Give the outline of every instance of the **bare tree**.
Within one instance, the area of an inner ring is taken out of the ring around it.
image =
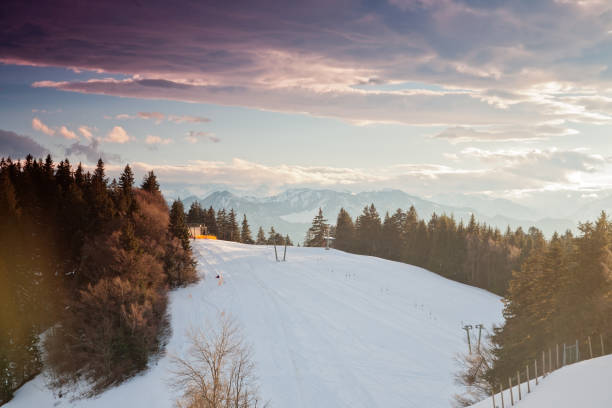
[[[231,318],[220,315],[217,328],[210,328],[206,335],[202,331],[192,330],[188,334],[191,345],[186,358],[173,357],[173,364],[171,385],[182,392],[182,397],[175,402],[178,408],[256,408],[260,406],[258,391],[250,349],[244,342],[241,334],[236,324]]]
[[[470,406],[482,400],[491,394],[491,386],[486,377],[487,371],[491,368],[494,358],[491,352],[490,340],[487,336],[479,347],[473,349],[471,354],[459,354],[456,358],[459,367],[459,371],[455,375],[455,383],[464,387],[464,392],[454,395],[454,407],[465,407]]]

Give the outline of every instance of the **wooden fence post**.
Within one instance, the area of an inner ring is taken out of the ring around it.
[[[502,385],[500,383],[500,392],[501,398],[502,408],[505,408],[504,404],[503,389]]]
[[[528,363],[526,367],[527,383],[527,390],[529,394],[530,392],[530,381],[529,368]]]
[[[566,345],[564,342],[563,347],[563,366],[567,365],[566,364]]]
[[[576,362],[580,361],[579,344],[577,338],[576,341]]]
[[[511,400],[511,405],[514,406],[513,390],[512,388],[511,377],[508,378],[509,382],[509,388]]]
[[[588,336],[588,340],[590,356],[591,360],[593,357],[592,346],[591,342],[591,338],[592,337]]]
[[[518,392],[519,402],[522,398],[521,391],[521,389],[520,372],[517,369],[517,382]]]
[[[537,359],[534,359],[535,372],[535,376],[536,386],[538,385],[538,374],[537,363]]]
[[[551,348],[549,348],[549,372],[552,372],[552,359]]]

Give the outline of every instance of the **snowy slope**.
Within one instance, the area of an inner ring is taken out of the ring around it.
[[[167,347],[168,353],[181,354],[186,350],[185,331],[191,327],[202,327],[214,320],[219,310],[235,316],[252,345],[263,397],[276,408],[291,407],[448,407],[450,398],[456,391],[452,378],[455,367],[452,356],[465,348],[462,322],[491,324],[500,321],[502,304],[497,296],[482,290],[460,284],[413,266],[321,248],[289,248],[286,263],[275,263],[272,247],[244,245],[221,241],[197,241],[194,247],[204,279],[199,284],[171,292],[170,310],[173,333]],[[173,396],[167,385],[168,373],[168,358],[164,357],[147,372],[103,394],[98,399],[77,401],[76,407],[171,407]],[[40,376],[19,390],[9,408],[71,406],[66,397],[57,400],[44,386],[44,378]],[[225,284],[219,287],[214,275],[222,272]]]
[[[611,385],[612,363],[612,355],[606,356],[584,361],[559,369],[540,381],[540,385],[532,389],[531,393],[526,395],[526,382],[522,386],[523,398],[520,402],[515,401],[515,406],[522,408],[573,408],[577,407],[600,408],[612,408],[612,389]],[[472,408],[492,408],[492,400],[489,398],[471,407]],[[504,396],[505,406],[510,406],[510,394],[505,391]],[[496,405],[501,407],[501,400],[499,394],[496,394]],[[518,391],[515,385],[514,390],[514,398],[518,399],[517,395]]]

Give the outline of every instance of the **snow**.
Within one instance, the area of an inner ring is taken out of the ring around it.
[[[188,347],[185,335],[189,328],[205,327],[215,321],[219,312],[229,313],[234,317],[252,346],[262,395],[274,407],[448,407],[453,394],[459,391],[453,380],[455,353],[466,351],[462,323],[473,324],[482,323],[487,327],[501,322],[502,305],[498,297],[488,292],[451,281],[420,268],[390,261],[320,248],[287,248],[287,262],[275,262],[273,247],[244,245],[230,242],[201,240],[192,242],[201,274],[206,277],[198,284],[171,292],[169,309],[173,332],[167,347],[167,354],[183,355]],[[19,389],[9,408],[58,406],[90,408],[120,406],[143,407],[171,407],[175,396],[168,386],[170,358],[163,356],[144,373],[94,399],[70,401],[68,397],[56,398],[45,386],[44,376],[39,376]],[[219,286],[214,276],[223,273],[224,284]]]
[[[514,387],[515,406],[521,408],[539,408],[543,407],[556,408],[573,408],[577,407],[600,408],[607,408],[612,407],[612,389],[610,381],[610,374],[612,370],[612,355],[605,356],[584,361],[562,368],[539,380],[540,384],[536,387],[533,379],[531,383],[531,393],[527,394],[527,387],[526,383],[521,384],[523,399],[518,402],[518,389]],[[488,408],[492,407],[491,397],[479,403],[470,408]],[[510,397],[509,392],[504,392],[504,402],[506,407],[510,407]],[[496,406],[501,407],[500,395],[496,393]]]

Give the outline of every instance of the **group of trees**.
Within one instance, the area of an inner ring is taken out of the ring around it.
[[[345,209],[340,209],[335,226],[327,225],[321,210],[314,219],[305,243],[311,246],[324,246],[324,233],[334,236],[336,249],[404,262],[423,267],[453,280],[480,287],[504,296],[504,325],[494,329],[489,346],[464,359],[465,369],[459,376],[461,383],[478,389],[485,395],[530,362],[544,350],[556,344],[573,343],[575,339],[598,338],[601,334],[606,345],[612,338],[612,225],[604,212],[595,223],[588,222],[579,225],[580,235],[574,236],[569,230],[562,235],[556,234],[548,241],[537,228],[530,228],[527,233],[520,228],[513,231],[509,227],[505,232],[477,222],[473,216],[468,223],[458,222],[451,216],[433,214],[428,221],[419,219],[413,206],[406,212],[399,209],[391,215],[387,213],[382,220],[373,204],[364,208],[362,213],[354,221]]]
[[[579,225],[580,236],[574,237],[569,234],[562,236],[554,235],[551,240],[536,248],[512,277],[507,294],[504,298],[504,326],[495,329],[491,338],[492,344],[493,363],[486,375],[491,386],[497,385],[520,367],[532,362],[543,351],[557,344],[573,343],[577,338],[583,345],[588,336],[599,339],[602,334],[604,344],[610,344],[612,337],[612,224],[603,212],[596,222],[589,222]],[[588,348],[583,348],[581,353],[586,356]]]
[[[509,228],[503,233],[498,229],[477,222],[473,215],[466,226],[462,221],[458,222],[451,216],[433,214],[428,222],[419,218],[414,206],[407,211],[399,209],[392,214],[387,213],[382,220],[373,204],[364,208],[362,213],[354,220],[344,208],[339,211],[335,226],[326,224],[321,209],[314,219],[305,242],[307,246],[324,246],[327,232],[335,238],[334,248],[354,253],[369,255],[416,265],[457,281],[486,289],[501,295],[506,293],[513,270],[516,270],[534,249],[545,244],[544,235],[535,228],[530,228],[527,233],[520,228],[513,231]]]
[[[47,330],[44,343],[46,358],[56,386],[60,386],[82,380],[88,381],[94,394],[145,368],[150,355],[159,350],[168,327],[166,308],[168,289],[196,281],[195,263],[192,257],[182,204],[176,202],[170,212],[161,193],[154,173],[149,171],[139,189],[134,186],[134,174],[127,165],[118,180],[108,181],[103,161],[99,161],[93,173],[86,172],[80,164],[74,169],[67,159],[55,164],[49,155],[45,160],[28,157],[22,162],[0,160],[0,364],[0,404],[10,399],[15,389],[38,373],[41,365],[38,335]]]
[[[190,224],[199,224],[206,228],[208,234],[215,235],[218,239],[243,243],[247,244],[266,245],[285,245],[292,246],[293,244],[288,235],[284,236],[271,227],[267,238],[262,227],[259,228],[256,238],[253,239],[249,224],[245,213],[239,227],[238,217],[233,208],[228,212],[225,208],[219,209],[216,213],[212,206],[207,210],[202,208],[201,204],[195,200],[191,205],[186,215],[186,221]]]

